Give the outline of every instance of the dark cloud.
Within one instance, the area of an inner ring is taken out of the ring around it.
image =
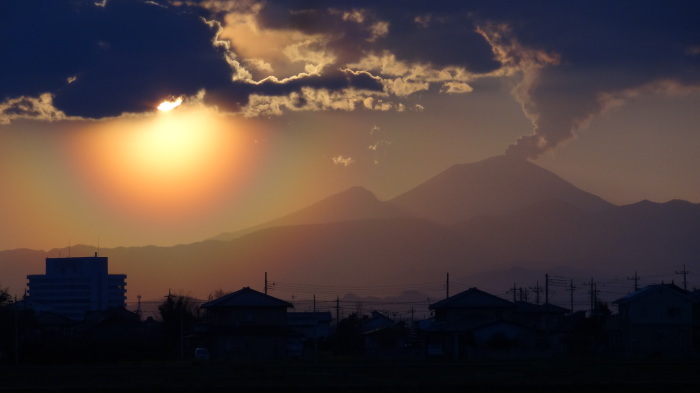
[[[11,1],[2,2],[1,20],[3,35],[2,52],[11,54],[1,66],[0,96],[8,98],[24,95],[33,96],[43,92],[55,93],[54,104],[69,115],[95,118],[118,115],[124,112],[139,112],[152,109],[158,102],[169,95],[194,94],[199,89],[226,83],[231,79],[232,71],[224,59],[223,54],[211,45],[214,32],[195,15],[184,15],[167,8],[137,1],[108,1],[105,7],[97,7],[91,2],[79,3],[64,1]],[[68,83],[67,79],[74,76],[76,81]]]
[[[206,101],[225,109],[236,110],[247,103],[249,94],[285,95],[305,87],[331,89],[354,88],[379,91],[383,88],[378,81],[364,74],[352,75],[335,69],[323,75],[300,76],[281,83],[272,79],[256,84],[249,81],[232,81],[235,72],[225,58],[225,48],[212,45],[218,26],[205,24],[201,16],[213,16],[193,7],[161,6],[142,1],[130,0],[108,1],[105,7],[95,6],[93,2],[8,0],[0,3],[0,46],[7,59],[0,67],[0,97],[3,101],[22,96],[32,97],[48,92],[54,95],[53,104],[67,115],[97,118],[152,110],[163,98],[174,95],[193,95],[203,88],[207,91]],[[309,32],[329,31],[329,26],[322,26],[325,16],[312,10],[290,12],[284,9],[285,18],[274,18],[275,6],[270,6],[268,15],[269,23]],[[350,34],[346,41],[357,39]]]
[[[491,47],[482,35],[477,32],[477,25],[472,17],[471,3],[467,2],[450,2],[431,4],[427,2],[410,2],[399,10],[392,8],[384,8],[376,10],[381,17],[391,21],[390,31],[387,37],[379,42],[382,48],[389,50],[400,58],[413,62],[430,63],[437,67],[461,66],[474,73],[485,73],[498,69],[501,65],[495,58]]]
[[[693,1],[651,1],[515,2],[497,1],[486,3],[480,8],[477,18],[505,23],[511,27],[513,36],[525,47],[556,53],[560,59],[559,65],[539,69],[537,80],[530,88],[527,106],[536,119],[534,134],[524,136],[509,148],[509,153],[534,157],[573,137],[575,132],[585,126],[590,118],[606,108],[609,103],[604,98],[608,96],[633,96],[632,91],[661,81],[672,81],[681,86],[697,86],[700,82],[700,56],[689,55],[689,48],[700,46],[700,28],[696,16],[700,14],[700,3]]]
[[[338,90],[350,88],[372,91],[382,91],[383,87],[379,81],[366,73],[355,74],[337,71],[324,74],[295,78],[284,83],[279,83],[272,80],[263,81],[257,84],[242,82],[233,82],[229,85],[208,90],[204,101],[216,105],[225,110],[233,112],[241,109],[241,105],[247,104],[249,95],[255,94],[263,96],[286,96],[305,87],[316,89]]]
[[[596,114],[605,109],[611,96],[621,101],[634,95],[634,90],[666,80],[672,88],[700,85],[700,28],[697,23],[700,7],[698,1],[593,1],[579,2],[551,1],[405,1],[399,2],[360,0],[352,2],[295,0],[265,1],[256,18],[261,28],[323,36],[322,45],[335,57],[334,64],[323,64],[322,73],[308,72],[284,80],[268,79],[255,83],[226,59],[226,48],[212,44],[218,26],[205,23],[201,17],[222,22],[227,9],[250,10],[251,3],[219,3],[225,8],[215,9],[196,6],[214,3],[189,2],[187,7],[133,0],[108,1],[105,7],[95,6],[93,2],[22,0],[0,0],[0,48],[3,58],[0,68],[0,103],[21,97],[36,97],[51,92],[53,100],[36,101],[42,109],[50,103],[67,116],[102,117],[149,110],[169,95],[192,95],[205,88],[207,101],[227,110],[237,110],[248,103],[250,95],[285,96],[305,88],[337,90],[352,88],[367,91],[402,92],[406,94],[427,89],[427,79],[400,80],[404,75],[382,75],[380,70],[371,69],[374,74],[340,71],[372,55],[392,54],[397,62],[427,64],[438,70],[451,66],[466,70],[468,74],[452,81],[444,80],[430,82],[472,84],[472,79],[495,74],[506,68],[523,79],[514,93],[533,122],[533,134],[526,135],[508,150],[513,154],[534,157],[572,137]]]
[[[309,34],[325,34],[332,37],[331,46],[340,57],[340,63],[354,62],[370,51],[388,50],[403,61],[429,63],[437,67],[462,66],[473,72],[480,73],[492,71],[500,67],[484,37],[477,33],[470,11],[468,2],[458,1],[435,2],[423,1],[402,1],[398,7],[396,3],[379,1],[355,1],[350,3],[342,1],[272,1],[267,3],[259,15],[259,20],[264,27],[276,29],[293,29]],[[389,27],[387,35],[373,41],[371,25],[380,22],[387,22]],[[350,19],[343,19],[338,10],[348,11],[362,10],[364,19],[362,23],[357,23]],[[417,18],[425,17],[426,24],[417,23]]]

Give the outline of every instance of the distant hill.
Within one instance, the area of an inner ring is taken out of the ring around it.
[[[403,218],[414,217],[411,213],[389,202],[379,201],[373,193],[362,187],[353,187],[340,193],[331,196],[293,213],[260,225],[240,231],[223,233],[210,239],[215,240],[229,241],[246,234],[259,230],[272,227],[313,224],[319,224],[344,221],[389,218]]]
[[[587,213],[573,205],[560,201],[546,201],[506,215],[477,217],[457,224],[452,228],[487,249],[490,255],[497,260],[538,260],[567,262],[569,266],[585,265],[589,267],[604,268],[618,267],[630,271],[671,266],[679,268],[684,264],[698,265],[700,258],[700,205],[676,200],[663,203],[644,201],[634,204],[611,208],[604,211]]]
[[[319,224],[267,228],[227,242],[213,240],[171,247],[120,247],[100,250],[100,256],[109,257],[109,273],[126,273],[128,297],[133,301],[136,295],[142,295],[144,300],[161,299],[169,290],[188,293],[203,298],[217,289],[235,290],[247,285],[262,291],[264,273],[268,272],[271,281],[278,281],[344,287],[361,285],[390,286],[397,283],[440,282],[448,270],[457,274],[465,275],[479,268],[479,264],[492,262],[480,248],[445,226],[414,218],[395,218],[391,219],[358,220]],[[22,276],[14,278],[12,283],[1,283],[10,287],[13,292],[26,285],[26,273],[43,273],[44,257],[57,255],[59,250],[53,250],[51,254],[43,252],[24,255],[14,260],[16,265],[34,266]],[[84,247],[79,254],[75,249],[72,256],[91,256],[94,248]],[[0,252],[0,266],[6,265],[10,252]],[[348,290],[331,293],[327,290],[317,295],[332,296],[343,296]],[[313,297],[302,289],[298,296]]]
[[[455,165],[411,190],[391,200],[391,202],[427,219],[442,223],[453,224],[481,215],[499,215],[513,212],[543,201],[556,200],[567,202],[587,212],[602,211],[615,206],[599,197],[579,189],[552,173],[526,160],[508,156],[497,156],[479,162]]]
[[[196,243],[167,247],[121,247],[100,250],[100,255],[110,257],[110,273],[126,273],[129,300],[141,294],[144,300],[161,300],[169,289],[204,298],[216,289],[235,290],[247,285],[262,291],[264,273],[268,271],[271,282],[312,283],[318,292],[310,293],[301,285],[296,296],[343,296],[351,286],[374,286],[388,288],[395,285],[443,281],[446,272],[461,279],[460,285],[500,289],[506,283],[540,277],[548,271],[632,273],[638,270],[673,273],[685,264],[690,271],[700,270],[700,205],[682,201],[655,203],[647,201],[618,207],[577,188],[551,173],[527,161],[505,157],[495,157],[480,162],[455,166],[391,201],[380,201],[368,190],[356,186],[291,214],[247,230]],[[69,256],[69,249],[55,249],[48,252],[28,250],[0,251],[0,285],[20,295],[23,291],[27,274],[43,273],[45,257]],[[91,256],[97,248],[89,246],[73,246],[70,251],[73,256]],[[499,272],[513,272],[519,277],[501,277]]]

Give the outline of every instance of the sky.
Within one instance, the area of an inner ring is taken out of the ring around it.
[[[271,220],[354,186],[364,186],[384,201],[393,198],[455,164],[473,162],[504,153],[526,158],[584,189],[616,204],[681,199],[700,204],[700,26],[697,22],[700,6],[696,1],[238,1],[115,0],[87,1],[3,0],[0,9],[0,250],[21,248],[46,249],[87,243],[107,247],[190,243]]]

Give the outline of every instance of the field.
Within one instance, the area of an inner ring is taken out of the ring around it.
[[[207,364],[181,363],[43,366],[5,366],[0,368],[0,392],[280,392],[495,392],[614,392],[633,391],[637,393],[654,392],[700,392],[700,361],[550,361],[486,362],[452,361],[425,361],[407,362],[397,361],[325,360],[321,361],[292,361],[246,364],[232,362]]]

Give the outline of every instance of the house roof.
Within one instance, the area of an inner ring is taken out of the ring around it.
[[[630,293],[623,297],[612,302],[614,304],[625,304],[641,298],[651,293],[655,290],[672,293],[691,302],[695,302],[698,301],[686,291],[672,283],[670,284],[657,284],[649,285]]]
[[[558,313],[563,314],[570,312],[570,310],[553,304],[541,304],[541,305],[529,303],[529,302],[520,301],[515,303],[517,310],[517,312],[521,313],[542,314],[547,313],[554,314]]]
[[[515,307],[513,303],[507,300],[480,290],[474,287],[467,290],[440,301],[429,306],[430,309],[447,308],[510,308]]]
[[[282,300],[254,290],[248,287],[244,287],[244,288],[208,302],[201,305],[201,308],[208,309],[208,308],[229,307],[251,307],[274,308],[291,308],[294,306],[290,303]]]

